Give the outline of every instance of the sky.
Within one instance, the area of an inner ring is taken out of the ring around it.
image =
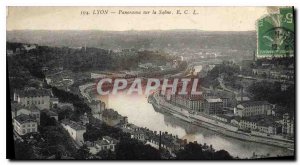
[[[115,31],[138,30],[160,30],[183,29],[190,29],[210,31],[246,31],[255,30],[255,23],[257,19],[262,17],[272,10],[272,8],[262,7],[8,7],[7,16],[7,30],[104,30]],[[165,15],[153,14],[119,14],[119,10],[126,11],[150,11],[169,10],[174,14]],[[81,11],[88,11],[92,14],[93,10],[108,10],[108,14],[94,15],[81,15]],[[182,13],[186,10],[188,10],[188,14],[176,14],[178,9]],[[193,15],[194,9],[197,14]]]

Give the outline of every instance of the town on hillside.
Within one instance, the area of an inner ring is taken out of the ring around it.
[[[97,6],[73,7],[51,6],[8,6],[6,18],[6,69],[7,159],[18,160],[189,160],[296,160],[296,90],[295,11],[293,6],[250,6],[246,7],[212,6],[134,6]]]
[[[282,59],[262,60],[252,59],[240,61],[219,61],[214,57],[206,56],[207,64],[202,63],[203,59],[199,60],[170,56],[157,52],[134,50],[128,50],[122,51],[123,65],[113,69],[109,66],[101,71],[96,71],[97,65],[94,61],[98,61],[110,54],[110,56],[120,56],[119,52],[115,52],[92,48],[83,47],[79,49],[40,46],[36,44],[7,43],[7,52],[11,102],[11,112],[16,158],[21,159],[177,159],[182,157],[187,150],[198,148],[200,153],[206,153],[203,159],[211,159],[218,156],[222,159],[235,159],[240,157],[231,155],[225,150],[217,150],[210,144],[189,140],[163,130],[153,130],[149,128],[131,123],[131,118],[118,113],[118,109],[113,109],[108,106],[109,98],[104,97],[98,100],[94,82],[98,79],[113,77],[132,79],[139,77],[146,79],[150,77],[173,78],[180,77],[199,78],[201,83],[201,95],[193,95],[189,93],[185,95],[173,94],[167,89],[167,94],[162,95],[159,90],[148,97],[148,103],[153,105],[155,111],[175,115],[174,120],[182,120],[188,123],[211,129],[221,134],[234,138],[263,143],[276,146],[293,148],[294,142],[294,72],[294,65],[293,58]],[[75,55],[81,58],[76,58],[83,69],[79,71],[74,64],[64,65],[73,61],[67,58]],[[267,158],[270,154],[254,154],[250,158]],[[142,63],[140,58],[141,54],[150,59],[147,63]],[[131,61],[126,65],[127,58],[138,59],[133,66]],[[128,147],[133,147],[134,151],[124,154]],[[101,58],[93,55],[93,52],[103,54]],[[201,70],[196,69],[201,64]],[[25,153],[24,148],[28,148]]]

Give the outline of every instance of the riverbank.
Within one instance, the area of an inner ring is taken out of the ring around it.
[[[184,118],[180,119],[183,115],[174,116],[172,112],[166,111],[163,113],[154,108],[153,105],[148,103],[148,96],[132,95],[129,96],[121,93],[117,95],[111,95],[103,98],[101,97],[96,97],[92,95],[93,88],[90,90],[84,90],[84,94],[85,93],[89,94],[92,98],[100,100],[106,102],[107,108],[111,108],[115,110],[123,116],[127,116],[129,122],[134,124],[139,127],[148,128],[151,130],[159,132],[160,131],[169,133],[177,136],[181,139],[185,139],[189,142],[194,142],[196,141],[201,144],[213,145],[214,149],[221,150],[223,149],[229,152],[232,156],[241,158],[245,159],[253,157],[253,154],[257,155],[261,155],[269,157],[289,156],[294,155],[294,152],[285,148],[259,143],[248,141],[230,137],[212,130],[214,128],[207,128],[186,122]]]
[[[242,140],[265,144],[286,148],[293,150],[294,148],[294,142],[291,140],[285,139],[281,139],[270,137],[255,135],[249,133],[241,132],[243,131],[238,131],[238,127],[227,124],[220,121],[218,121],[207,115],[203,114],[193,114],[189,113],[189,111],[185,109],[177,107],[162,100],[157,98],[158,96],[154,94],[150,96],[149,97],[149,101],[156,109],[160,109],[161,111],[169,113],[178,118],[185,121],[197,126],[204,127],[211,130],[224,135],[230,137]]]

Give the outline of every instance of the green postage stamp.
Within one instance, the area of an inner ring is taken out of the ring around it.
[[[257,57],[260,58],[286,57],[294,56],[294,13],[293,15],[294,9],[291,7],[284,8],[280,8],[278,13],[269,14],[262,18],[258,20],[257,27]]]

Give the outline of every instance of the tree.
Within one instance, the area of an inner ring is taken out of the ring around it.
[[[54,118],[50,118],[45,112],[41,112],[40,117],[40,126],[43,127],[52,126],[56,126],[56,124],[57,124],[55,119]]]
[[[116,155],[115,152],[114,152],[110,150],[101,150],[103,151],[99,151],[96,155],[100,157],[101,159],[106,160],[115,160],[116,159]]]
[[[15,152],[15,158],[19,160],[24,160],[33,159],[35,158],[32,151],[33,151],[31,146],[28,144],[24,142],[22,142],[18,140],[16,140],[14,144]]]
[[[193,160],[208,159],[208,157],[205,157],[203,151],[202,147],[203,146],[192,143],[188,143],[190,144],[187,144],[183,150],[179,150],[176,154],[176,158],[182,160]]]
[[[249,92],[253,95],[253,99],[256,100],[265,100],[269,102],[270,103],[279,105],[287,108],[290,112],[294,113],[295,109],[295,90],[294,85],[290,85],[287,89],[286,91],[281,91],[281,84],[279,83],[272,83],[265,81],[261,81],[263,82],[257,82],[252,84],[247,88],[248,92]]]
[[[160,152],[156,149],[152,147],[149,145],[145,145],[142,143],[134,139],[127,138],[125,139],[121,139],[120,143],[116,146],[116,159],[121,160],[157,160],[161,159],[160,154]]]
[[[218,150],[220,151],[216,151],[214,154],[214,158],[217,160],[230,160],[234,158],[226,151],[224,150]]]
[[[41,126],[40,130],[41,135],[44,140],[42,142],[41,139],[37,145],[36,143],[36,147],[41,149],[40,154],[44,156],[50,156],[55,155],[58,157],[62,155],[69,155],[71,156],[75,154],[76,150],[76,148],[71,138],[67,132],[60,125],[56,125],[54,126]]]
[[[86,159],[90,159],[91,157],[91,153],[89,151],[88,147],[85,145],[84,145],[79,148],[81,149],[78,149],[75,155],[75,158],[78,159],[83,159],[81,160]]]
[[[201,146],[203,145],[192,143],[188,143],[184,148],[184,149],[179,150],[176,154],[177,157],[175,158],[182,160],[212,160],[210,159],[216,160],[233,159],[233,158],[227,151],[223,150],[222,150],[215,152],[213,148],[211,147],[209,148]]]

